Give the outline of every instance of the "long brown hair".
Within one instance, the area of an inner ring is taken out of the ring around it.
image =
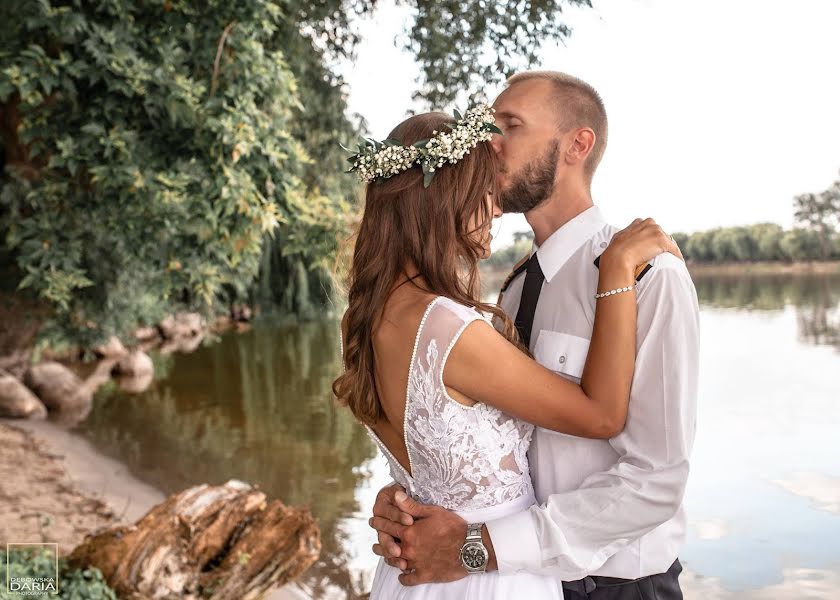
[[[346,332],[343,342],[344,373],[333,382],[333,392],[341,403],[347,405],[358,420],[373,426],[386,415],[377,396],[374,380],[373,334],[393,286],[404,273],[404,266],[412,260],[424,280],[427,292],[444,296],[492,315],[500,322],[502,335],[519,346],[515,328],[510,318],[496,305],[481,302],[478,263],[483,253],[481,241],[474,234],[492,220],[492,209],[486,201],[487,190],[494,190],[498,163],[495,152],[488,142],[482,142],[459,162],[438,169],[429,187],[424,189],[422,170],[416,166],[388,179],[372,181],[366,188],[364,213],[358,228],[348,279],[348,308],[345,315]],[[444,113],[434,112],[413,116],[396,127],[389,136],[405,145],[429,138],[453,119]],[[476,214],[478,225],[470,231],[470,221]]]

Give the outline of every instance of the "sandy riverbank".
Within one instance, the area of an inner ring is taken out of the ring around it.
[[[7,543],[38,542],[58,542],[60,554],[66,555],[89,532],[116,522],[116,516],[105,504],[82,494],[72,485],[58,457],[45,449],[33,435],[22,429],[0,423],[0,443],[2,450],[0,457],[0,499],[3,505],[3,516],[0,520],[0,546],[5,549]]]
[[[2,517],[0,521],[0,544],[4,549],[7,542],[53,542],[58,544],[59,554],[65,556],[90,533],[99,529],[136,521],[155,505],[164,500],[165,496],[161,491],[135,478],[122,463],[100,454],[86,439],[49,421],[0,419],[0,502]],[[298,600],[309,597],[292,583],[267,596],[267,600]]]

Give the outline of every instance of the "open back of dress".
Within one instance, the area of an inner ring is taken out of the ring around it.
[[[526,454],[534,427],[481,402],[469,407],[452,399],[446,391],[443,381],[443,372],[449,353],[463,331],[472,321],[481,320],[491,327],[490,322],[474,308],[465,306],[441,295],[429,304],[418,328],[409,369],[404,422],[405,440],[412,476],[404,469],[369,427],[370,434],[388,458],[393,476],[413,496],[422,502],[438,505],[454,511],[472,511],[502,504],[521,497],[533,495]]]

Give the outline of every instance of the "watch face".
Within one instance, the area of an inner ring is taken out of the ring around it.
[[[461,555],[462,561],[467,569],[476,570],[484,568],[488,559],[488,553],[482,544],[475,542],[469,542],[462,549]]]

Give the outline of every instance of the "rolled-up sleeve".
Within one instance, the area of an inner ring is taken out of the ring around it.
[[[524,570],[575,581],[598,569],[615,553],[673,517],[681,505],[689,471],[689,457],[695,433],[699,352],[699,310],[695,288],[683,263],[670,255],[662,255],[639,289],[637,328],[637,356],[627,421],[624,431],[609,442],[620,457],[610,469],[587,476],[578,489],[550,495],[544,505],[536,505],[524,512],[487,523],[501,574]]]

